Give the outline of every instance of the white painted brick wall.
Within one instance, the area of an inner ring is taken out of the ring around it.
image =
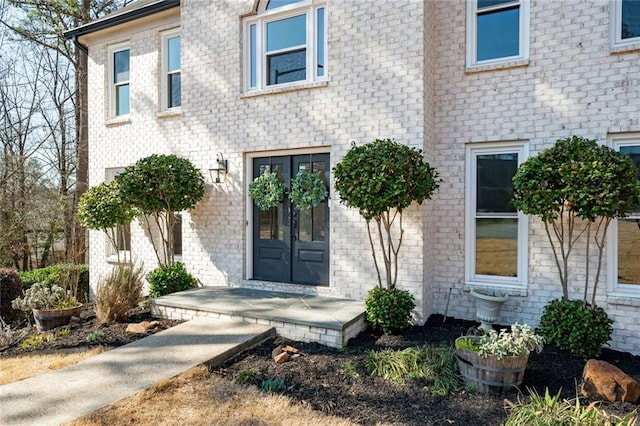
[[[353,139],[360,144],[386,136],[425,150],[426,159],[439,170],[445,182],[432,201],[420,208],[413,206],[406,211],[406,238],[401,256],[400,286],[416,295],[419,322],[432,313],[443,313],[452,287],[448,315],[472,319],[475,307],[464,287],[464,254],[465,145],[475,142],[526,140],[533,155],[560,138],[576,134],[604,141],[609,133],[640,131],[640,52],[609,53],[609,3],[605,0],[532,1],[530,62],[525,66],[480,72],[465,72],[465,1],[327,1],[329,82],[326,86],[253,97],[242,97],[242,46],[241,17],[251,12],[255,0],[224,2],[182,0],[181,15],[90,37],[90,181],[93,186],[104,179],[104,168],[124,166],[153,153],[172,153],[188,157],[204,171],[213,165],[218,151],[228,158],[230,172],[224,185],[208,185],[204,200],[184,220],[184,263],[206,285],[251,285],[247,280],[246,155],[260,151],[327,147],[333,165],[344,155]],[[337,194],[332,193],[330,288],[319,289],[318,293],[361,299],[376,281],[364,223],[357,213],[339,204]],[[539,220],[530,220],[529,281],[526,291],[512,297],[503,309],[502,322],[525,321],[536,325],[545,302],[561,295],[554,264]],[[182,22],[183,116],[158,118],[158,32]],[[105,65],[107,44],[127,40],[131,43],[132,116],[129,124],[105,126]],[[640,353],[640,304],[605,297],[607,284],[602,282],[599,302],[616,320],[613,347]],[[90,259],[92,285],[107,273],[104,237],[92,231]],[[156,262],[140,226],[133,226],[135,254],[150,270]],[[301,287],[261,283],[254,285],[298,292]],[[584,274],[582,265],[577,264],[576,281]]]

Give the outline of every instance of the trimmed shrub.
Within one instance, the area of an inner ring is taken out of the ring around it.
[[[604,344],[610,340],[613,330],[611,326],[613,322],[602,308],[589,305],[580,300],[570,300],[558,299],[552,301],[544,308],[539,330],[547,343],[556,345],[560,349],[569,351],[573,355],[587,359],[595,357],[599,355]]]
[[[411,312],[415,307],[415,301],[413,296],[408,291],[399,289],[394,287],[389,289],[376,287],[369,291],[365,301],[366,317],[367,321],[371,324],[374,329],[380,330],[387,335],[392,334],[410,326]]]
[[[127,317],[127,312],[138,304],[142,298],[143,284],[143,269],[142,265],[137,267],[129,264],[122,264],[116,266],[106,278],[106,279],[98,284],[95,300],[96,306],[96,317],[102,323],[110,323],[122,321]]]
[[[12,302],[23,295],[23,284],[18,274],[15,270],[7,268],[0,268],[0,317],[6,324],[12,324],[23,318],[23,315],[21,311],[12,307]]]
[[[48,286],[58,285],[71,292],[74,297],[81,303],[89,302],[89,266],[82,264],[78,265],[72,264],[56,264],[43,268],[39,268],[28,271],[24,271],[20,272],[20,279],[21,277],[25,290],[36,283],[44,283]]]
[[[198,280],[188,273],[182,262],[176,262],[172,265],[163,265],[155,269],[149,274],[148,279],[150,286],[149,295],[154,298],[189,289],[194,288],[198,286]]]

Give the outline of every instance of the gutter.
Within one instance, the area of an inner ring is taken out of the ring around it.
[[[146,6],[134,9],[128,12],[120,13],[115,12],[114,16],[107,15],[106,17],[75,28],[63,32],[64,37],[73,41],[75,45],[79,47],[82,51],[88,52],[87,47],[79,42],[78,38],[84,35],[125,23],[144,17],[163,11],[180,6],[181,0],[163,0]]]

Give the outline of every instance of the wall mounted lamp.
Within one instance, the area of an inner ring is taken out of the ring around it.
[[[210,176],[213,183],[224,183],[227,173],[228,160],[224,159],[223,155],[220,151],[216,157],[216,165],[209,169]]]

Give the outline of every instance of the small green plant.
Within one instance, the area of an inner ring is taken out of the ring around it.
[[[359,377],[359,374],[358,374],[356,365],[351,361],[346,361],[340,366],[339,370],[346,375],[353,378]]]
[[[242,370],[235,374],[234,379],[237,384],[244,385],[250,385],[259,386],[263,383],[264,377],[262,373],[258,370],[254,368],[251,368]]]
[[[282,392],[286,389],[286,385],[284,379],[280,378],[275,379],[266,379],[262,381],[261,386],[262,391],[269,393],[273,393]]]
[[[516,323],[511,326],[511,331],[505,328],[501,329],[499,333],[494,330],[489,331],[480,337],[472,336],[464,337],[457,339],[455,345],[456,349],[467,349],[475,352],[484,357],[491,355],[499,359],[509,356],[524,356],[535,350],[538,353],[542,350],[544,341],[543,337],[536,334],[532,328],[526,324],[520,324]]]
[[[75,297],[71,296],[70,292],[66,291],[61,287],[53,284],[50,288],[46,283],[36,283],[26,290],[24,298],[16,298],[12,303],[12,307],[25,311],[29,311],[33,309],[46,310],[68,309],[79,305]]]
[[[620,426],[632,426],[636,424],[637,419],[637,411],[627,414],[624,418],[608,415],[595,404],[591,404],[585,407],[581,405],[578,396],[572,400],[561,400],[560,391],[552,396],[546,387],[544,397],[532,389],[528,389],[529,393],[529,402],[526,402],[520,395],[516,403],[505,399],[505,407],[508,412],[508,416],[504,424],[506,426],[535,425],[560,426],[570,425],[593,426],[609,426],[614,424]]]
[[[387,335],[402,330],[410,325],[411,312],[415,307],[414,297],[408,291],[399,289],[394,287],[389,289],[378,287],[374,287],[368,294],[365,301],[366,319],[375,329],[380,330]]]
[[[567,300],[560,299],[551,301],[544,309],[539,329],[547,342],[555,345],[562,350],[566,350],[576,356],[584,358],[592,358],[599,355],[604,344],[610,340],[613,330],[611,326],[612,322],[602,307],[595,307],[578,300]]]
[[[289,196],[292,202],[297,209],[304,210],[312,209],[320,204],[328,195],[326,186],[323,181],[322,177],[320,173],[313,173],[306,170],[301,170],[291,182],[291,188]]]
[[[266,170],[254,179],[249,186],[249,194],[259,209],[265,211],[277,206],[283,201],[286,191],[285,187],[277,173]]]
[[[411,379],[426,379],[432,381],[432,385],[427,388],[434,394],[444,395],[460,390],[462,382],[457,370],[457,365],[455,355],[450,347],[441,346],[427,347],[420,348],[409,348],[402,350],[385,349],[377,352],[371,351],[366,354],[365,361],[365,367],[370,374],[379,376],[396,383],[403,383]]]
[[[48,332],[42,333],[32,334],[26,337],[20,345],[20,348],[24,350],[31,350],[39,348],[47,343],[52,342],[61,337],[68,335],[71,331],[67,328],[65,328],[55,332]]]
[[[136,267],[131,264],[120,264],[115,266],[109,275],[102,281],[98,285],[95,298],[97,319],[102,323],[111,323],[121,321],[125,319],[129,310],[137,306],[142,298],[143,284],[142,278],[144,273],[142,265]]]
[[[150,285],[149,295],[154,298],[197,287],[198,283],[197,279],[187,272],[182,262],[176,262],[172,265],[162,265],[151,272],[148,277]]]
[[[101,341],[105,338],[104,334],[98,331],[94,331],[87,335],[86,340],[89,343],[96,343]]]
[[[478,341],[467,338],[463,338],[461,339],[457,339],[455,343],[455,349],[464,349],[472,351],[477,352],[480,350],[480,346]]]

